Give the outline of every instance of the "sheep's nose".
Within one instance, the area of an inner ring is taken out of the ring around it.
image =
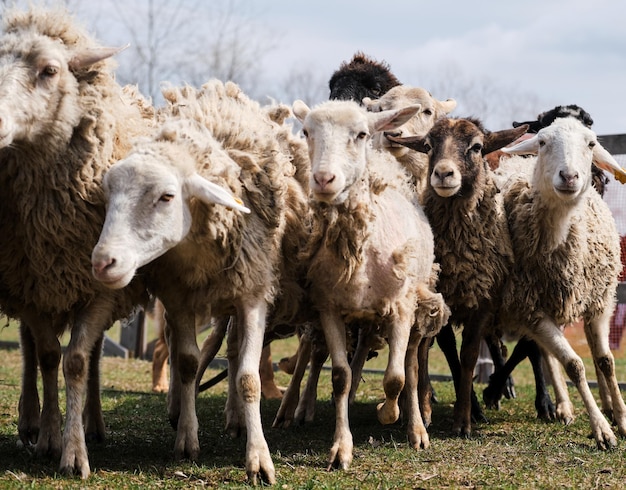
[[[435,169],[434,171],[435,177],[443,181],[445,178],[452,177],[455,173],[451,170],[445,169],[441,170]]]
[[[323,190],[328,184],[332,183],[335,179],[335,175],[329,172],[318,172],[314,174],[314,180],[317,185]]]
[[[572,172],[560,171],[559,174],[560,177],[565,184],[569,186],[573,185],[578,180],[579,176],[578,172]]]
[[[96,274],[101,274],[107,269],[115,265],[116,261],[114,257],[104,257],[92,260],[92,265],[93,269]]]
[[[398,129],[394,131],[386,131],[383,133],[385,137],[391,136],[392,137],[402,137],[403,132],[402,131],[401,129]]]

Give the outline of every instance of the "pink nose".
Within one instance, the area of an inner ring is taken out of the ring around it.
[[[92,265],[93,269],[96,274],[100,274],[102,273],[108,268],[115,264],[115,259],[113,258],[105,258],[101,259],[92,261]]]
[[[335,179],[335,175],[331,173],[327,172],[318,172],[314,174],[314,180],[317,185],[323,190],[328,184],[332,183]]]

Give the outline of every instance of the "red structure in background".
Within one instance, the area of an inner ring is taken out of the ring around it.
[[[610,323],[609,342],[611,350],[619,350],[626,322],[626,304],[618,304]],[[619,281],[626,281],[626,236],[622,235],[620,238],[621,254],[621,259],[623,267],[619,277]]]

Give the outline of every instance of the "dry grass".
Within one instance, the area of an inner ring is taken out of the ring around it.
[[[262,401],[262,414],[266,435],[277,470],[277,488],[544,488],[623,488],[626,484],[626,468],[624,464],[624,440],[617,450],[606,452],[596,450],[594,441],[588,438],[588,421],[574,389],[570,393],[576,405],[577,420],[568,427],[536,420],[533,402],[534,390],[527,360],[514,374],[519,398],[505,401],[501,411],[487,411],[491,423],[476,425],[470,440],[456,438],[450,433],[454,395],[450,382],[434,383],[441,402],[434,408],[430,450],[416,451],[407,448],[404,428],[399,423],[384,428],[376,422],[375,407],[380,398],[382,377],[377,374],[366,374],[355,404],[351,410],[351,425],[355,442],[354,461],[349,471],[325,471],[326,461],[334,430],[334,410],[330,402],[329,371],[322,372],[315,424],[286,430],[270,428],[279,402],[267,400]],[[231,439],[222,431],[226,384],[222,383],[198,397],[201,453],[198,463],[172,461],[172,451],[175,435],[167,420],[164,395],[150,394],[150,365],[147,361],[106,358],[102,362],[103,402],[108,438],[104,443],[88,445],[93,473],[88,482],[56,475],[58,461],[34,459],[29,449],[17,448],[17,412],[20,364],[19,351],[0,350],[3,360],[0,374],[0,488],[24,488],[34,486],[46,488],[136,488],[246,487],[244,464],[245,438]],[[291,340],[274,346],[274,360],[293,352],[296,344]],[[433,372],[445,372],[445,364],[438,348],[432,350]],[[277,373],[278,383],[285,385],[290,378],[282,373]],[[385,359],[371,360],[367,367],[380,367]],[[621,358],[619,367],[624,380],[624,363]],[[477,385],[479,395],[484,386]]]

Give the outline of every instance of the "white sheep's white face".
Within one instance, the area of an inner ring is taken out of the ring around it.
[[[314,199],[332,204],[340,204],[347,198],[350,187],[362,177],[366,166],[368,146],[373,132],[396,128],[406,122],[420,107],[414,106],[395,111],[386,111],[378,113],[370,113],[353,101],[330,100],[310,110],[301,100],[294,102],[293,112],[303,125],[303,133],[307,141],[311,166],[310,188]]]
[[[562,118],[557,120],[549,126],[540,130],[535,137],[522,142],[506,151],[510,153],[528,153],[537,154],[538,158],[533,179],[533,186],[546,197],[555,196],[562,201],[572,202],[578,199],[585,191],[591,187],[591,168],[596,147],[601,148],[594,132],[587,128],[578,121],[571,118]]]
[[[185,175],[162,154],[148,147],[134,152],[125,159],[110,168],[104,178],[103,185],[107,199],[107,211],[102,233],[92,253],[92,269],[94,277],[108,287],[115,289],[124,287],[130,282],[139,268],[149,263],[180,243],[189,232],[192,222],[188,201],[193,197],[208,203],[220,203],[244,212],[250,212],[227,191],[194,173]]]
[[[120,48],[93,48],[73,53],[59,41],[28,31],[23,32],[6,34],[0,38],[0,148],[4,148],[18,142],[37,142],[42,135],[70,139],[75,126],[79,123],[82,107],[78,100],[78,83],[71,70],[90,66],[119,52]]]

